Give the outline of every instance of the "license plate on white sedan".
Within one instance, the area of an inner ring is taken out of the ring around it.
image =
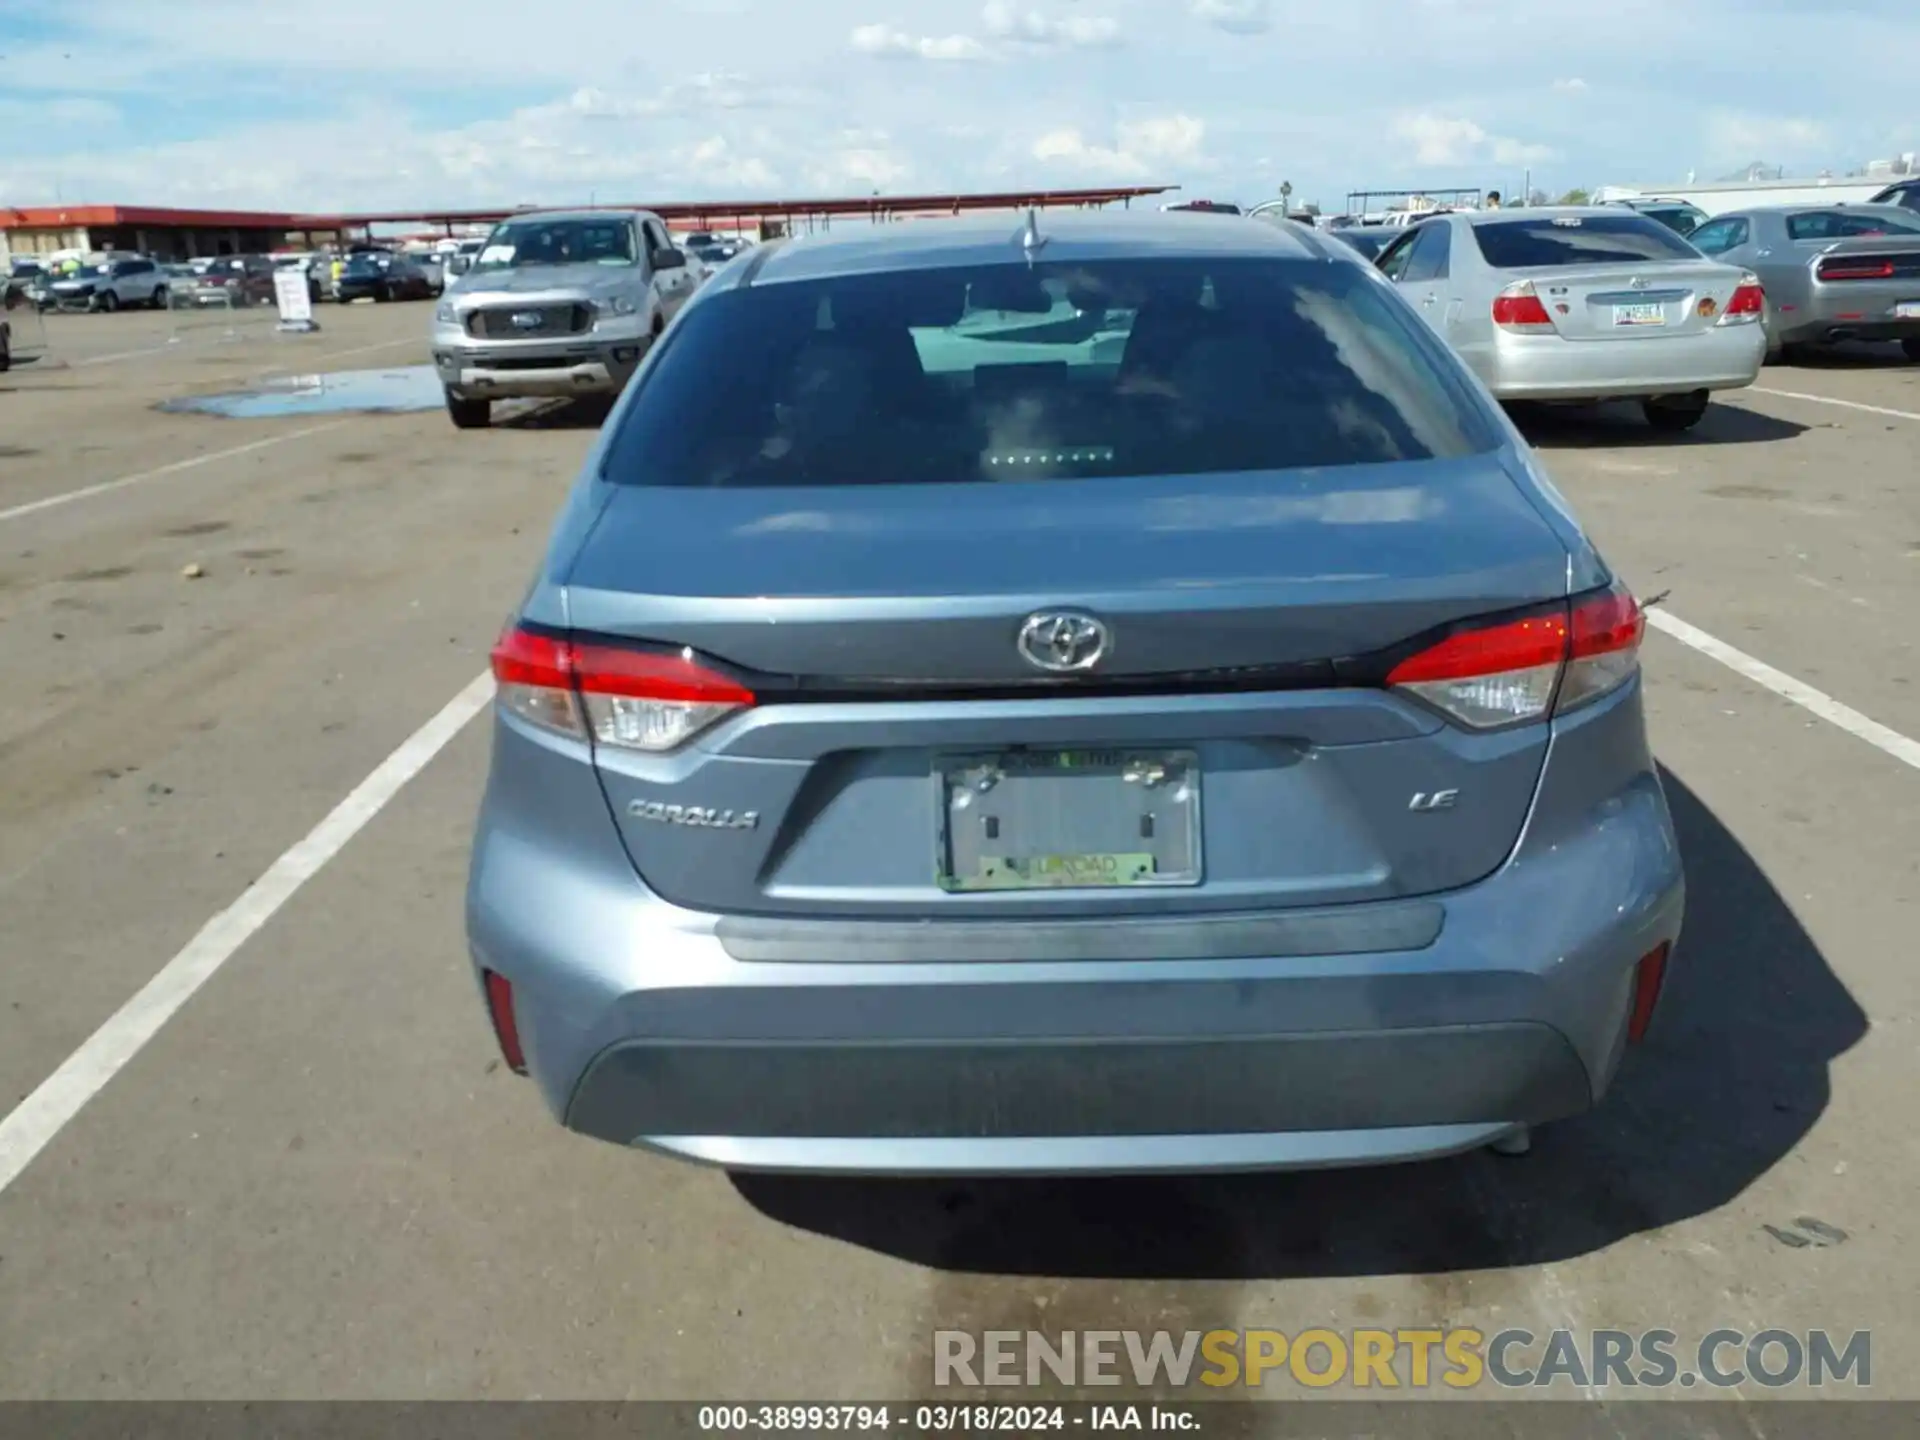
[[[1659,303],[1615,305],[1613,322],[1616,327],[1629,326],[1663,326],[1666,322],[1665,307]]]
[[[1920,319],[1920,300],[1898,302],[1895,306],[1893,312],[1896,319]]]
[[[1041,750],[942,756],[937,769],[940,832],[936,855],[936,880],[943,890],[968,892],[1046,889],[1100,889],[1199,885],[1201,876],[1198,756],[1193,751],[1120,749]]]

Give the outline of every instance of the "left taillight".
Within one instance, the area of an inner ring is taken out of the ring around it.
[[[1387,686],[1410,693],[1471,729],[1492,729],[1563,713],[1612,692],[1635,675],[1645,616],[1627,588],[1617,585],[1574,600],[1570,605],[1458,631],[1398,663],[1387,677]]]
[[[1749,273],[1742,276],[1717,324],[1723,326],[1757,323],[1763,318],[1765,307],[1764,289],[1756,276]]]
[[[511,713],[545,729],[611,747],[651,753],[669,752],[729,715],[756,703],[752,690],[700,663],[690,650],[663,651],[577,641],[513,626],[504,631],[491,655],[499,705]]]

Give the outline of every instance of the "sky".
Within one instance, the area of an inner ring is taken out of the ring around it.
[[[1120,184],[1178,184],[1186,197],[1259,202],[1290,181],[1294,200],[1340,209],[1349,190],[1469,185],[1518,192],[1524,175],[1553,197],[1572,187],[1710,179],[1758,160],[1808,174],[1920,149],[1920,5],[1911,0],[1242,0],[451,0],[0,0],[0,205],[104,203],[330,210],[759,198]]]

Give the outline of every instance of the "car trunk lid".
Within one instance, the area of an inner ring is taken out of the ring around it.
[[[1559,337],[1572,341],[1638,342],[1698,334],[1713,327],[1725,312],[1743,273],[1725,265],[1705,262],[1657,262],[1572,266],[1538,266],[1500,272],[1505,282],[1531,284]]]
[[[1428,893],[1468,883],[1496,868],[1518,838],[1544,756],[1547,726],[1470,735],[1402,696],[1356,681],[1350,663],[1463,619],[1565,596],[1568,553],[1495,455],[1331,470],[1019,484],[774,490],[620,487],[572,563],[566,590],[575,635],[687,649],[750,686],[758,703],[665,756],[599,746],[594,755],[613,814],[639,873],[664,898],[697,909],[744,914],[831,914],[905,918],[1170,913],[1301,906]],[[1059,676],[1037,669],[1018,644],[1027,617],[1056,608],[1109,626],[1111,651],[1090,674]],[[1142,883],[1116,884],[1077,865],[1131,867]]]

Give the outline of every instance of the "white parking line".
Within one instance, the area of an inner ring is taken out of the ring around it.
[[[85,357],[68,362],[70,368],[80,368],[166,353],[176,348],[177,341],[164,345],[143,349],[98,356]],[[409,338],[321,352],[304,358],[306,362],[367,353],[409,345],[419,346],[424,342],[418,337]],[[275,374],[283,372],[277,369],[255,372],[261,374]],[[310,368],[310,364],[304,364],[287,368],[302,370]]]
[[[81,368],[165,353],[173,346],[170,344],[132,351],[111,353],[106,355],[85,357],[67,362],[70,368]]]
[[[312,831],[281,855],[244,893],[211,920],[169,962],[0,1123],[0,1192],[4,1192],[72,1119],[124,1068],[199,989],[488,704],[494,689],[490,672],[476,677],[362,781]]]
[[[1841,399],[1833,397],[1803,392],[1795,392],[1755,386],[1748,387],[1752,393],[1827,405],[1913,421],[1920,422],[1920,413]]]
[[[9,521],[147,481],[309,436],[346,425],[349,421],[340,419],[268,437],[223,450],[205,453],[149,470],[94,484],[0,510],[0,522]]]
[[[1647,611],[1649,625],[1711,658],[1913,768],[1920,769],[1920,742],[1901,734],[1808,685],[1743,652],[1660,608]]]

